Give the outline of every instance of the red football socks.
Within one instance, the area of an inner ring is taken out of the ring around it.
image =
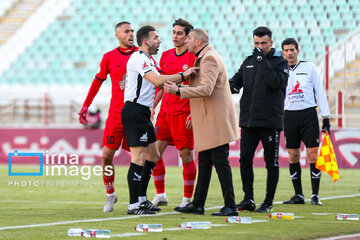
[[[164,158],[160,158],[153,169],[153,174],[154,182],[156,189],[157,194],[160,194],[165,192],[165,172],[166,174],[165,165],[163,159]]]
[[[115,192],[114,187],[114,176],[110,176],[110,177],[103,176],[104,186],[105,184],[106,192],[107,194],[111,194]]]
[[[196,176],[196,167],[194,161],[192,161],[192,162],[184,164],[183,165],[183,170],[184,188],[184,197],[191,198],[192,198],[193,194],[193,192]]]

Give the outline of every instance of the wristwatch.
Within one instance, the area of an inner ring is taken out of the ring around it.
[[[179,73],[181,77],[182,82],[186,81],[185,77],[184,76],[183,72],[179,72]]]

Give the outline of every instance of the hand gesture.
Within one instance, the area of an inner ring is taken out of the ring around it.
[[[172,94],[176,94],[177,90],[178,90],[178,86],[174,83],[169,81],[165,83],[164,84],[164,88],[165,92]]]
[[[79,120],[80,124],[85,125],[88,121],[87,122],[86,116],[88,112],[88,107],[84,106],[83,106],[78,114],[79,116]]]
[[[197,72],[200,68],[198,67],[193,67],[189,68],[183,73],[185,78],[187,78],[191,76],[195,76]]]
[[[253,55],[256,59],[256,60],[260,62],[261,61],[265,58],[265,55],[262,49],[258,47],[255,47],[253,51]]]

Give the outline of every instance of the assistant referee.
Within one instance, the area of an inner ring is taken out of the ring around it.
[[[286,91],[284,121],[284,130],[286,145],[289,155],[289,166],[290,174],[295,192],[295,195],[289,200],[284,202],[284,204],[305,204],[301,181],[300,150],[300,142],[303,141],[306,147],[306,153],[310,163],[310,170],[312,190],[311,201],[313,205],[322,205],[318,196],[321,175],[321,171],[315,167],[315,163],[318,157],[319,137],[319,126],[316,108],[319,105],[323,121],[323,125],[322,130],[330,132],[330,125],[329,118],[330,116],[329,107],[320,76],[312,62],[298,61],[298,55],[300,51],[298,43],[294,38],[287,38],[282,43],[282,50],[283,54],[288,61],[289,67],[289,74],[288,85]]]

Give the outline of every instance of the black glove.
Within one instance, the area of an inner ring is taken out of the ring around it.
[[[264,54],[263,50],[257,47],[255,47],[253,51],[253,55],[256,59],[256,60],[260,62],[261,61],[265,58],[265,54]]]
[[[329,134],[330,136],[330,122],[328,118],[324,118],[323,121],[322,132],[326,132],[326,130]]]

